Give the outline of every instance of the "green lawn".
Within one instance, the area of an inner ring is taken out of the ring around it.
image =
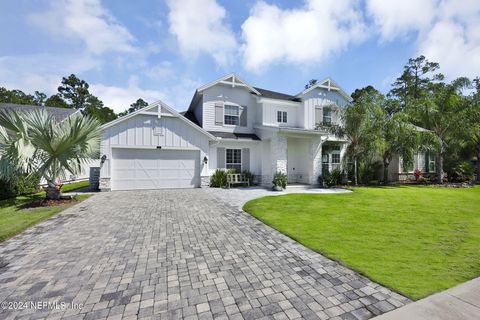
[[[44,198],[46,193],[41,192],[33,195],[23,196],[0,201],[0,241],[3,241],[21,232],[29,227],[46,219],[73,205],[71,204],[67,204],[56,206],[31,208],[27,209],[22,209],[21,206],[34,200]],[[84,181],[66,185],[62,188],[62,192],[74,191],[74,190],[88,186],[88,181],[84,182]],[[80,201],[84,200],[91,195],[85,194],[83,195],[77,195],[76,199]]]
[[[403,186],[401,187],[369,188],[355,188],[353,193],[345,194],[295,194],[267,197],[253,200],[245,204],[244,210],[280,231],[308,247],[324,254],[364,274],[373,280],[392,288],[414,299],[418,299],[433,293],[450,287],[480,275],[480,185],[470,189],[454,189],[427,187]]]

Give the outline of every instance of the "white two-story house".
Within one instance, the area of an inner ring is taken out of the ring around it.
[[[208,185],[211,176],[216,169],[233,169],[253,172],[259,184],[270,185],[275,172],[287,173],[289,183],[315,184],[323,169],[330,170],[339,166],[346,149],[346,141],[318,128],[318,124],[334,124],[340,122],[340,111],[350,102],[350,98],[333,79],[328,78],[294,96],[251,86],[234,74],[229,74],[196,90],[187,111],[181,114],[161,101],[104,125],[104,133],[101,146],[102,158],[100,184],[101,190],[111,190],[199,187]]]

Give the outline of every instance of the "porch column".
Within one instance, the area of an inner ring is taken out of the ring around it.
[[[340,168],[343,170],[345,170],[349,168],[344,168],[344,157],[346,153],[348,144],[347,143],[343,143],[341,146],[340,153]]]
[[[310,184],[318,184],[318,180],[317,182],[318,177],[322,174],[322,145],[321,138],[319,137],[317,138],[313,138],[310,143],[310,156],[312,167],[311,174],[309,180],[310,180]]]
[[[272,171],[272,175],[277,172],[281,172],[287,175],[287,138],[282,136],[277,136],[271,138],[271,146],[270,144],[271,149]]]

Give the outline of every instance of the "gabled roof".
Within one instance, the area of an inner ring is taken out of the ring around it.
[[[152,114],[152,112],[146,113],[150,110],[160,107],[158,110],[165,110],[167,111],[198,131],[206,135],[212,140],[216,140],[215,136],[211,134],[198,125],[191,121],[171,107],[159,100],[159,101],[153,103],[149,105],[134,112],[102,125],[101,129],[106,129],[119,123],[129,119],[139,114]],[[160,111],[158,115],[161,115]]]
[[[9,110],[27,112],[32,112],[41,109],[46,111],[53,116],[56,121],[62,121],[71,115],[80,111],[72,108],[65,108],[49,107],[33,105],[26,105],[6,103],[0,103],[0,110]]]
[[[298,97],[302,96],[311,91],[317,88],[322,88],[324,89],[337,91],[349,101],[353,101],[352,100],[351,96],[346,93],[334,80],[329,77],[328,77],[318,82],[314,85],[304,90],[300,93],[295,96]]]
[[[300,101],[300,99],[298,97],[287,94],[269,90],[256,87],[254,87],[256,90],[260,92],[261,96],[266,98],[282,100],[295,101]]]
[[[239,77],[235,73],[231,73],[226,75],[221,78],[207,84],[197,89],[197,92],[201,92],[217,84],[223,84],[230,85],[233,87],[237,86],[244,87],[252,92],[256,93],[256,94],[260,95],[260,92],[259,92],[253,87],[248,84]]]

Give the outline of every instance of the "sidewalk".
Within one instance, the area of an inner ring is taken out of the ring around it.
[[[406,319],[411,320],[423,319],[427,320],[461,320],[480,319],[480,277],[478,277],[455,287],[425,298],[390,312],[374,318],[376,320],[402,320]]]

